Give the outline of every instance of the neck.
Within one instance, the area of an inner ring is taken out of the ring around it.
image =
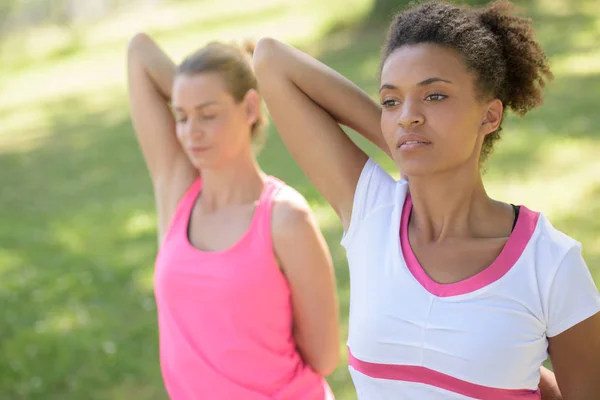
[[[413,206],[411,221],[411,225],[416,231],[416,240],[426,242],[440,242],[447,238],[460,237],[473,237],[482,235],[483,222],[488,220],[490,215],[496,215],[504,205],[489,198],[485,190],[479,169],[470,165],[465,165],[455,169],[425,176],[409,176],[409,185]]]
[[[199,201],[206,209],[216,210],[231,205],[248,203],[257,200],[263,188],[263,174],[256,162],[251,150],[248,149],[235,157],[227,163],[214,168],[205,168],[201,170],[203,182],[202,195]]]

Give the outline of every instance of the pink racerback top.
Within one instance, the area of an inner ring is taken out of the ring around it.
[[[190,243],[187,232],[191,212],[203,186],[200,178],[192,184],[178,205],[157,256],[155,272],[155,292],[158,314],[161,369],[169,396],[174,400],[211,399],[228,399],[253,400],[282,399],[323,400],[332,396],[325,380],[304,363],[296,348],[292,332],[292,310],[289,286],[275,259],[271,234],[271,213],[275,196],[284,184],[275,178],[268,176],[248,230],[240,240],[228,249],[212,252],[201,251]]]

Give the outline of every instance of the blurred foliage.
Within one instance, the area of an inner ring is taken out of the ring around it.
[[[21,30],[28,27],[44,24],[55,24],[65,26],[69,26],[75,23],[99,19],[117,11],[126,4],[134,2],[140,3],[144,1],[155,3],[162,0],[135,0],[131,1],[123,0],[87,0],[83,1],[65,0],[2,0],[0,3],[0,23],[3,31],[10,31]]]

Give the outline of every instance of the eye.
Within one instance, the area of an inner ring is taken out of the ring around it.
[[[446,99],[447,97],[446,95],[439,93],[433,93],[426,96],[425,100],[430,101],[440,101]]]
[[[210,115],[203,115],[202,118],[204,120],[212,120],[216,118],[216,114],[212,114]]]
[[[400,103],[399,101],[391,99],[384,99],[381,103],[382,107],[388,109],[386,108],[390,108],[399,105]]]
[[[175,121],[176,119],[176,123],[185,123],[187,121],[187,117],[185,116],[176,116]]]

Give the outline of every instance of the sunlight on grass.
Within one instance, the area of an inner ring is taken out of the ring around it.
[[[50,315],[45,319],[37,322],[35,328],[37,333],[47,333],[51,332],[56,333],[66,333],[86,325],[90,320],[89,313],[82,307],[75,306],[68,310],[62,310],[61,312],[51,311],[49,313]]]
[[[54,240],[66,250],[76,254],[86,251],[86,240],[85,235],[82,235],[82,228],[79,224],[75,224],[74,221],[65,221],[51,228],[54,233]]]
[[[94,89],[85,85],[79,89],[80,94],[75,94],[64,87],[62,92],[53,92],[51,84],[48,84],[46,94],[41,90],[35,93],[15,95],[3,99],[0,93],[0,122],[2,126],[0,133],[0,153],[25,153],[34,150],[51,134],[55,131],[57,123],[57,114],[62,116],[60,123],[65,124],[84,125],[90,122],[92,116],[102,113],[103,121],[109,124],[116,124],[126,117],[129,110],[125,102],[126,96],[124,87],[116,85],[109,85],[103,89]],[[72,137],[73,151],[82,150],[91,144],[96,138],[82,133]],[[20,101],[32,101],[28,106],[24,106]],[[30,95],[37,96],[37,99],[25,99]],[[85,109],[85,113],[81,113],[81,108]]]
[[[595,237],[589,239],[587,243],[586,251],[590,251],[588,252],[593,253],[597,256],[600,256],[600,236],[596,235]],[[596,277],[595,278],[599,283],[600,281],[600,267],[596,267],[597,273]]]
[[[104,98],[112,92],[111,87],[116,85],[123,89],[125,84],[125,46],[123,45],[120,51],[102,54],[96,53],[86,53],[74,59],[54,64],[43,69],[33,69],[25,71],[4,84],[0,96],[0,109],[22,108],[26,109],[35,108],[37,103],[67,96],[84,96],[93,91],[97,92],[104,91]]]
[[[124,42],[136,32],[148,30],[171,31],[194,25],[200,28],[207,23],[214,25],[216,21],[230,18],[232,14],[231,3],[225,3],[214,0],[198,2],[164,2],[155,4],[151,2],[143,3],[135,3],[127,7],[121,12],[106,19],[90,23],[83,27],[79,24],[75,25],[77,35],[81,41],[81,46],[91,50]],[[68,45],[72,41],[73,33],[68,27],[53,25],[45,25],[14,34],[10,41],[5,42],[2,54],[5,67],[17,61],[21,66],[24,61],[39,62]],[[289,0],[262,0],[249,2],[239,2],[236,6],[235,15],[242,16],[249,13],[259,14],[269,7],[275,6],[288,8],[293,1]]]
[[[130,5],[127,10],[119,15],[95,26],[87,32],[87,40],[90,45],[98,45],[117,40],[125,40],[136,32],[150,29],[161,31],[176,30],[182,26],[197,25],[199,29],[205,24],[214,25],[215,21],[229,21],[233,17],[242,17],[248,14],[258,14],[265,11],[274,6],[285,10],[298,3],[305,5],[307,0],[281,0],[277,1],[269,0],[238,1],[233,8],[231,2],[223,2],[219,0],[206,0],[204,1],[191,1],[175,3],[166,2],[157,6],[150,3]]]
[[[340,226],[340,222],[337,216],[333,210],[328,203],[321,201],[316,202],[312,202],[309,204],[315,216],[319,223],[321,230],[327,230],[334,229]]]
[[[54,115],[46,109],[42,103],[36,102],[32,103],[27,106],[18,103],[18,96],[5,92],[0,94],[0,120],[2,123],[2,129],[0,132],[0,151],[6,150],[4,146],[11,146],[25,136],[35,136],[46,130],[50,129],[52,120]]]
[[[152,268],[148,268],[148,269],[136,271],[133,278],[135,285],[140,289],[145,292],[153,292],[154,288],[154,271]]]
[[[55,25],[46,25],[19,32],[13,33],[9,40],[2,41],[0,44],[0,71],[7,69],[13,70],[16,74],[16,68],[20,68],[28,64],[49,58],[51,58],[52,54],[67,46],[73,34],[68,30],[62,27]],[[0,81],[7,78],[3,77]]]
[[[5,273],[14,269],[24,264],[23,258],[14,252],[4,249],[0,249],[0,276]],[[0,291],[2,290],[3,286],[0,284]]]
[[[151,214],[145,213],[141,211],[135,215],[131,216],[124,224],[125,232],[131,236],[138,236],[143,233],[154,232],[156,231],[156,214]]]
[[[502,199],[516,199],[534,209],[544,210],[546,214],[561,218],[561,213],[568,211],[572,205],[580,203],[598,181],[598,171],[600,171],[600,160],[598,156],[600,152],[600,142],[593,140],[562,139],[545,144],[536,150],[543,156],[534,169],[529,171],[527,175],[520,178],[514,177],[506,179],[498,175],[494,178],[486,180],[488,190],[491,196]],[[518,132],[517,135],[523,136],[526,132]],[[502,171],[497,171],[499,175]]]
[[[263,36],[276,36],[283,40],[299,43],[313,40],[334,20],[357,18],[366,10],[367,0],[354,0],[348,5],[336,0],[325,4],[310,0],[278,2],[263,0],[257,3],[247,1],[240,11],[235,13],[236,19],[219,23],[220,13],[225,12],[224,4],[207,13],[214,1],[169,5],[168,12],[159,6],[142,11],[143,18],[136,12],[123,16],[123,20],[115,25],[99,25],[91,29],[91,42],[83,41],[82,50],[73,57],[51,63],[42,63],[37,68],[35,63],[21,71],[11,71],[11,79],[3,82],[0,94],[0,110],[7,107],[28,107],[33,103],[58,96],[81,95],[93,90],[110,92],[111,85],[125,86],[125,50],[128,39],[139,31],[157,32],[155,36],[159,42],[176,61],[211,40],[231,41],[246,38],[258,39]],[[99,38],[113,37],[114,41],[105,46],[99,46]],[[251,10],[255,10],[254,18],[245,15]],[[44,48],[50,45],[41,41],[39,46]],[[215,22],[206,27],[207,18]],[[275,10],[270,14],[263,11]],[[34,49],[33,54],[41,53]]]
[[[600,73],[600,48],[596,48],[597,49],[569,55],[553,59],[552,68],[555,74],[586,75],[596,74]],[[596,47],[598,44],[598,38],[596,38]],[[600,32],[598,36],[600,38]]]
[[[574,1],[566,0],[537,0],[539,7],[543,7],[545,12],[559,15],[563,15],[573,11],[584,12],[590,13],[597,12],[599,4],[597,0]]]

